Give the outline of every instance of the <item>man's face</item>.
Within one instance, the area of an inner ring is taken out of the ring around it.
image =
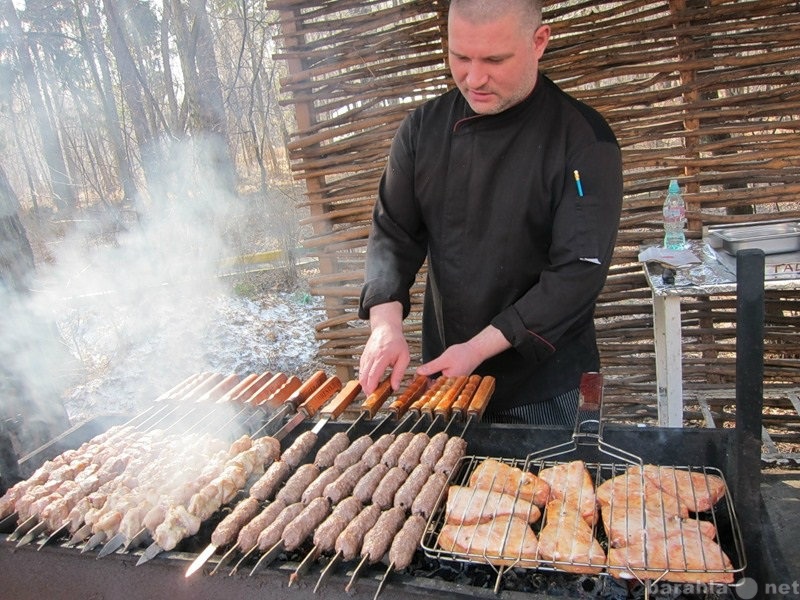
[[[449,17],[449,29],[448,36],[450,69],[456,84],[473,110],[479,114],[496,114],[524,100],[531,92],[536,82],[539,62],[549,39],[550,31],[548,26],[539,26],[535,31],[520,24],[520,19],[512,12],[482,24],[475,24],[461,17],[456,10],[451,10]]]

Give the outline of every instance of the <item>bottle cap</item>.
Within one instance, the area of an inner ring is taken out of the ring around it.
[[[676,179],[672,179],[669,184],[668,191],[669,193],[673,193],[676,194],[680,193],[680,187]]]

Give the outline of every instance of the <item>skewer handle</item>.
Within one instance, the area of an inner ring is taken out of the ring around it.
[[[452,407],[459,397],[461,392],[465,387],[470,379],[468,376],[459,376],[454,379],[454,381],[450,387],[444,394],[439,402],[437,402],[433,409],[433,414],[447,418],[449,415]]]
[[[216,400],[217,403],[232,402],[260,376],[253,372],[242,379]]]
[[[179,383],[160,395],[155,400],[156,403],[161,401],[180,398],[185,390],[189,389],[197,384],[201,380],[210,374],[208,373],[196,373],[186,378]]]
[[[461,389],[456,398],[449,408],[454,417],[457,413],[463,419],[467,408],[482,379],[480,375],[471,375],[462,389]],[[438,409],[436,414],[439,414]]]
[[[424,392],[421,397],[412,403],[409,408],[409,411],[419,416],[422,414],[423,407],[435,397],[444,386],[448,384],[450,378],[444,376],[440,376],[427,391]]]
[[[325,417],[337,419],[358,395],[361,391],[361,384],[356,380],[349,380],[342,389],[340,381],[339,385],[341,389],[336,397],[327,404],[321,412],[321,417]]]
[[[392,390],[390,377],[386,377],[366,399],[361,406],[361,410],[367,414],[369,419],[373,419],[378,411],[392,393]]]
[[[238,375],[234,374],[231,374],[226,376],[203,395],[197,398],[196,402],[216,401],[237,385],[240,379]]]
[[[342,384],[340,379],[336,376],[331,376],[325,380],[322,384],[317,387],[300,406],[298,410],[302,411],[309,417],[313,417],[327,401],[331,399],[336,393],[342,389]]]
[[[301,404],[307,400],[312,393],[326,381],[326,375],[324,371],[319,370],[306,380],[290,397],[286,399],[285,404],[291,404],[295,409]]]
[[[273,408],[277,407],[284,403],[302,384],[301,380],[295,376],[285,377],[287,376],[278,373],[279,383],[273,383],[274,387],[269,390],[259,390],[252,400],[252,405],[260,405],[265,404]],[[271,381],[264,385],[269,386]]]
[[[405,390],[388,408],[389,411],[395,414],[395,417],[398,421],[405,413],[411,404],[424,393],[428,383],[427,376],[415,376],[413,381],[409,384]]]
[[[472,398],[466,413],[474,419],[480,420],[495,389],[495,378],[491,376],[484,376],[481,382]]]

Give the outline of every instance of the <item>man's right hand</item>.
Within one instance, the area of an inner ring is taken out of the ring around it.
[[[410,352],[403,332],[402,321],[402,305],[398,302],[391,302],[374,306],[370,310],[370,321],[371,333],[361,357],[359,369],[359,381],[365,394],[370,395],[380,382],[387,368],[391,368],[391,385],[394,390],[399,389],[406,370],[410,362]]]

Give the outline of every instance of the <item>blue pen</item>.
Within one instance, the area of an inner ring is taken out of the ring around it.
[[[583,197],[584,195],[581,181],[579,172],[578,170],[574,170],[574,178],[576,183],[578,194],[579,197]]]

